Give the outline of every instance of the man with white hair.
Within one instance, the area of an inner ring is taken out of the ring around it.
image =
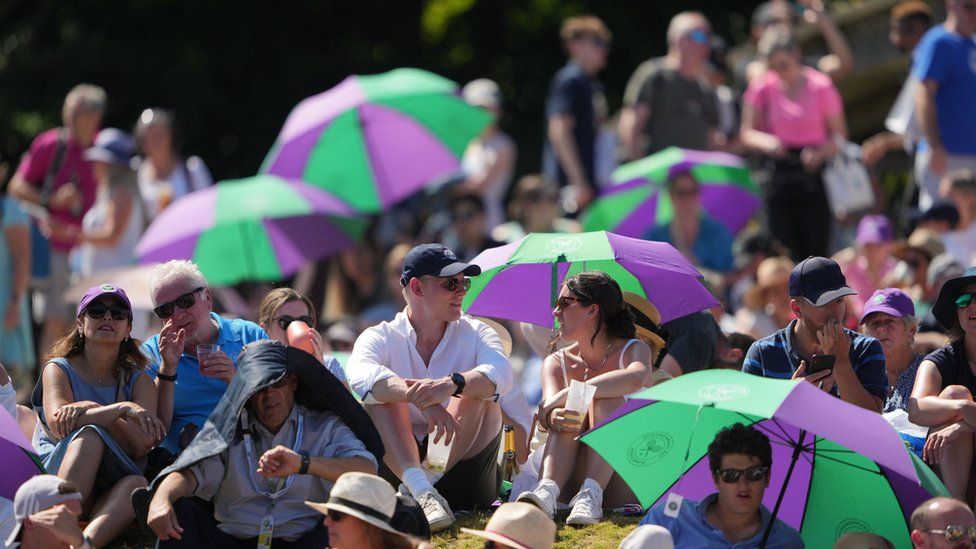
[[[636,159],[670,146],[702,150],[717,148],[719,144],[717,101],[713,90],[706,79],[706,67],[710,52],[711,36],[709,22],[701,12],[685,11],[673,16],[667,31],[668,51],[666,57],[647,60],[638,66],[627,85],[619,126],[620,138],[629,159]]]
[[[204,277],[195,263],[187,260],[173,260],[157,266],[150,277],[150,290],[154,306],[153,312],[164,322],[161,332],[143,343],[143,351],[149,357],[150,365],[147,373],[157,381],[157,415],[169,431],[161,446],[175,455],[190,441],[181,439],[181,432],[190,424],[201,429],[236,372],[236,360],[242,348],[249,343],[269,337],[256,323],[240,319],[226,319],[212,312],[213,297]],[[209,352],[201,362],[197,350],[204,345],[215,345],[220,348]],[[196,431],[191,428],[186,437],[191,438]]]
[[[52,219],[58,221],[57,226],[69,231],[80,230],[83,216],[95,202],[97,186],[90,161],[83,159],[83,151],[92,146],[100,126],[106,103],[106,93],[102,88],[89,84],[79,84],[66,95],[62,110],[63,127],[50,129],[38,135],[33,141],[10,182],[8,193],[19,200],[36,204],[48,210]],[[72,236],[60,232],[50,235],[50,256],[49,273],[40,288],[43,306],[38,312],[45,322],[39,349],[49,349],[74,318],[74,310],[63,301],[62,296],[68,285],[69,268],[68,255],[74,244]],[[9,307],[17,307],[21,296],[13,295]],[[34,253],[43,256],[48,251],[35,248]],[[35,269],[34,276],[43,275]]]

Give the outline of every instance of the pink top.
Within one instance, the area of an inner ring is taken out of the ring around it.
[[[848,285],[858,294],[848,299],[848,312],[856,318],[860,318],[864,307],[870,297],[877,289],[882,288],[886,278],[896,267],[897,261],[891,257],[887,258],[881,272],[875,281],[868,270],[867,261],[863,255],[858,255],[851,261],[842,263],[841,268]]]
[[[90,163],[82,158],[83,150],[70,136],[67,141],[58,172],[54,176],[50,192],[51,196],[59,188],[71,181],[77,185],[82,196],[82,209],[75,213],[68,209],[50,208],[51,218],[79,227],[85,213],[95,202],[97,185]],[[23,157],[17,171],[26,181],[39,189],[43,186],[45,177],[57,151],[61,129],[55,128],[42,133],[34,139],[28,151]],[[73,244],[52,239],[52,248],[66,252],[70,250]]]
[[[821,145],[830,139],[827,118],[842,112],[843,107],[840,95],[829,76],[809,67],[803,67],[804,83],[803,88],[792,98],[786,95],[781,86],[781,81],[776,71],[768,70],[763,77],[755,79],[749,86],[744,95],[744,101],[755,108],[763,127],[757,128],[777,136],[786,147],[793,148]]]

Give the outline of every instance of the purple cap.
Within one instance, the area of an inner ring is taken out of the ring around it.
[[[105,295],[112,295],[117,297],[125,304],[127,308],[131,310],[131,303],[124,290],[112,284],[106,283],[89,288],[79,303],[76,314],[76,316],[80,316],[89,304],[96,299]]]
[[[855,241],[858,246],[888,242],[894,240],[894,232],[889,219],[884,215],[876,214],[864,216],[859,222]]]
[[[875,291],[865,304],[859,323],[863,324],[868,316],[874,313],[884,313],[896,317],[915,316],[915,308],[912,299],[905,293],[901,290],[896,288],[886,288]]]

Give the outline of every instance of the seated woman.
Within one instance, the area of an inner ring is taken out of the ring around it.
[[[876,291],[867,301],[860,320],[863,332],[880,341],[885,357],[885,367],[889,384],[889,392],[882,412],[886,413],[899,409],[907,411],[917,372],[923,356],[916,352],[914,342],[918,326],[914,305],[910,297],[898,288],[884,288]]]
[[[644,387],[649,380],[654,359],[651,348],[644,342],[635,338],[634,316],[626,306],[619,285],[608,275],[602,272],[584,272],[567,279],[560,290],[553,313],[560,326],[559,338],[574,343],[546,357],[542,369],[543,401],[539,415],[540,425],[550,431],[544,453],[540,478],[534,490],[521,493],[517,500],[535,504],[550,516],[554,517],[558,496],[577,472],[584,478],[580,491],[571,501],[573,507],[566,524],[584,525],[597,523],[602,517],[603,494],[614,473],[608,463],[589,447],[581,447],[576,437],[583,431],[606,417],[624,402],[624,396]],[[593,402],[585,419],[565,408],[570,380],[585,382],[596,387]]]
[[[963,276],[948,280],[941,289],[932,311],[935,317],[948,330],[952,343],[926,356],[919,366],[908,407],[909,420],[917,425],[930,428],[923,450],[923,459],[933,465],[938,465],[938,471],[951,496],[966,502],[974,453],[974,431],[976,427],[976,404],[973,400],[973,394],[976,389],[976,334],[976,268],[970,267],[964,271]]]
[[[133,489],[147,485],[140,464],[150,449],[165,436],[165,428],[156,417],[156,389],[151,379],[142,372],[147,360],[141,352],[139,342],[129,337],[132,325],[131,305],[124,291],[110,284],[90,288],[78,306],[76,323],[69,333],[53,346],[32,400],[41,422],[33,440],[46,469],[78,487],[82,496],[83,518],[90,520],[83,532],[99,547],[107,545],[125,530],[134,518],[129,496]]]
[[[306,333],[309,346],[314,350],[313,354],[319,361],[324,363],[328,370],[348,388],[348,383],[341,367],[336,359],[324,355],[321,335],[316,329],[316,319],[315,308],[310,299],[292,288],[283,287],[272,290],[265,295],[258,307],[258,316],[259,324],[268,334],[270,338],[286,345],[295,345],[289,339],[288,330],[292,323],[296,321],[302,322],[309,327]]]
[[[670,243],[696,266],[715,272],[723,273],[731,271],[734,265],[732,250],[733,239],[729,230],[723,225],[709,216],[701,207],[701,185],[688,170],[669,175],[667,188],[674,212],[673,220],[652,229],[645,235],[645,239]]]

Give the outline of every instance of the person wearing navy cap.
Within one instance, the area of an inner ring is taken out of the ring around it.
[[[889,391],[883,411],[885,413],[899,409],[907,411],[909,399],[923,355],[916,352],[914,342],[918,327],[918,322],[913,301],[906,293],[897,288],[886,288],[875,291],[867,301],[859,322],[864,333],[878,339],[885,354],[885,366],[889,383]]]
[[[487,508],[496,498],[500,480],[497,459],[503,417],[495,397],[506,394],[514,384],[512,370],[498,334],[489,325],[462,314],[461,304],[471,283],[469,277],[481,274],[480,266],[460,262],[452,250],[440,244],[424,244],[414,247],[404,259],[400,280],[407,305],[393,320],[368,329],[357,339],[346,370],[350,386],[362,399],[381,436],[387,452],[379,474],[392,483],[404,482],[400,492],[409,491],[423,508],[433,533],[448,527],[455,521],[451,509]],[[447,442],[453,447],[442,476],[420,465],[429,442]]]
[[[847,283],[838,264],[828,258],[811,256],[797,264],[792,270],[789,281],[790,308],[796,318],[784,328],[765,338],[758,340],[750,347],[743,364],[743,371],[757,375],[782,379],[806,379],[846,401],[869,410],[880,411],[888,394],[888,381],[886,376],[884,354],[877,339],[844,328],[842,322],[847,312],[846,297],[856,293]],[[814,355],[828,355],[833,357],[835,366],[808,374]]]

